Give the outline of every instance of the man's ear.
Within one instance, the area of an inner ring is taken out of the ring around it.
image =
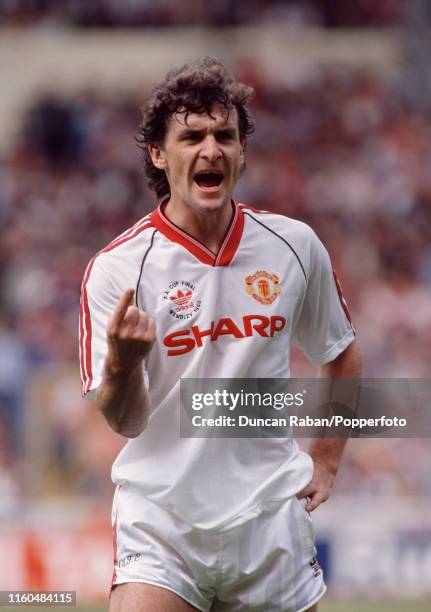
[[[241,148],[240,153],[240,165],[241,169],[244,169],[245,167],[245,154],[247,146],[247,141],[242,141],[240,144]]]
[[[148,150],[150,155],[153,163],[155,167],[161,170],[166,170],[167,164],[164,152],[159,145],[155,144],[148,144]]]

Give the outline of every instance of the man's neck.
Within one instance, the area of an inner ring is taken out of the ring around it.
[[[168,200],[163,209],[165,216],[173,223],[208,248],[215,256],[219,251],[226,235],[234,214],[234,206],[230,203],[218,210],[210,212],[199,212],[194,210],[188,206],[176,206],[173,201]]]

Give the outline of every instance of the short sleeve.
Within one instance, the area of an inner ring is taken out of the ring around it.
[[[323,245],[314,232],[311,232],[310,243],[308,276],[306,292],[301,311],[294,330],[294,340],[314,365],[323,365],[333,360],[348,347],[355,337],[355,332],[350,320],[350,316],[339,284],[333,271],[329,255]]]
[[[107,350],[106,331],[108,321],[113,312],[121,294],[121,289],[116,286],[103,267],[103,260],[98,256],[89,265],[86,271],[82,285],[81,292],[79,330],[80,365],[82,384],[82,395],[84,396],[98,388],[103,376],[103,368]]]
[[[116,275],[109,274],[109,267],[104,259],[107,255],[102,254],[93,259],[88,266],[83,281],[81,291],[79,326],[79,343],[80,365],[82,384],[82,395],[89,399],[93,397],[95,391],[102,381],[107,348],[106,330],[108,322],[123,292],[129,287],[134,285],[133,279],[117,272],[121,269],[121,263],[116,265],[110,264],[117,273]],[[144,382],[148,388],[149,385],[148,375],[143,365]]]

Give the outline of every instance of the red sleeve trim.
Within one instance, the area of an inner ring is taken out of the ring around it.
[[[353,331],[356,336],[356,330],[352,322],[351,316],[349,311],[348,306],[343,294],[342,290],[341,285],[334,269],[333,268],[333,273],[334,279],[336,286],[339,299],[344,312]]]

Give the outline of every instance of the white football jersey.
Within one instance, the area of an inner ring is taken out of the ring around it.
[[[354,332],[326,250],[313,231],[304,223],[276,214],[255,210],[241,204],[232,204],[235,215],[217,256],[167,219],[161,206],[121,235],[93,258],[86,271],[82,288],[80,319],[80,356],[84,395],[97,388],[102,379],[107,346],[106,333],[107,322],[123,292],[130,287],[136,288],[136,304],[156,320],[157,339],[145,363],[145,379],[151,399],[152,411],[147,428],[138,437],[128,441],[113,465],[112,476],[115,484],[130,483],[150,499],[197,526],[211,528],[232,521],[241,522],[257,511],[262,500],[284,499],[297,493],[311,480],[312,461],[290,438],[180,438],[180,378],[289,378],[290,343],[295,342],[315,365],[322,365],[333,360],[354,340]]]

